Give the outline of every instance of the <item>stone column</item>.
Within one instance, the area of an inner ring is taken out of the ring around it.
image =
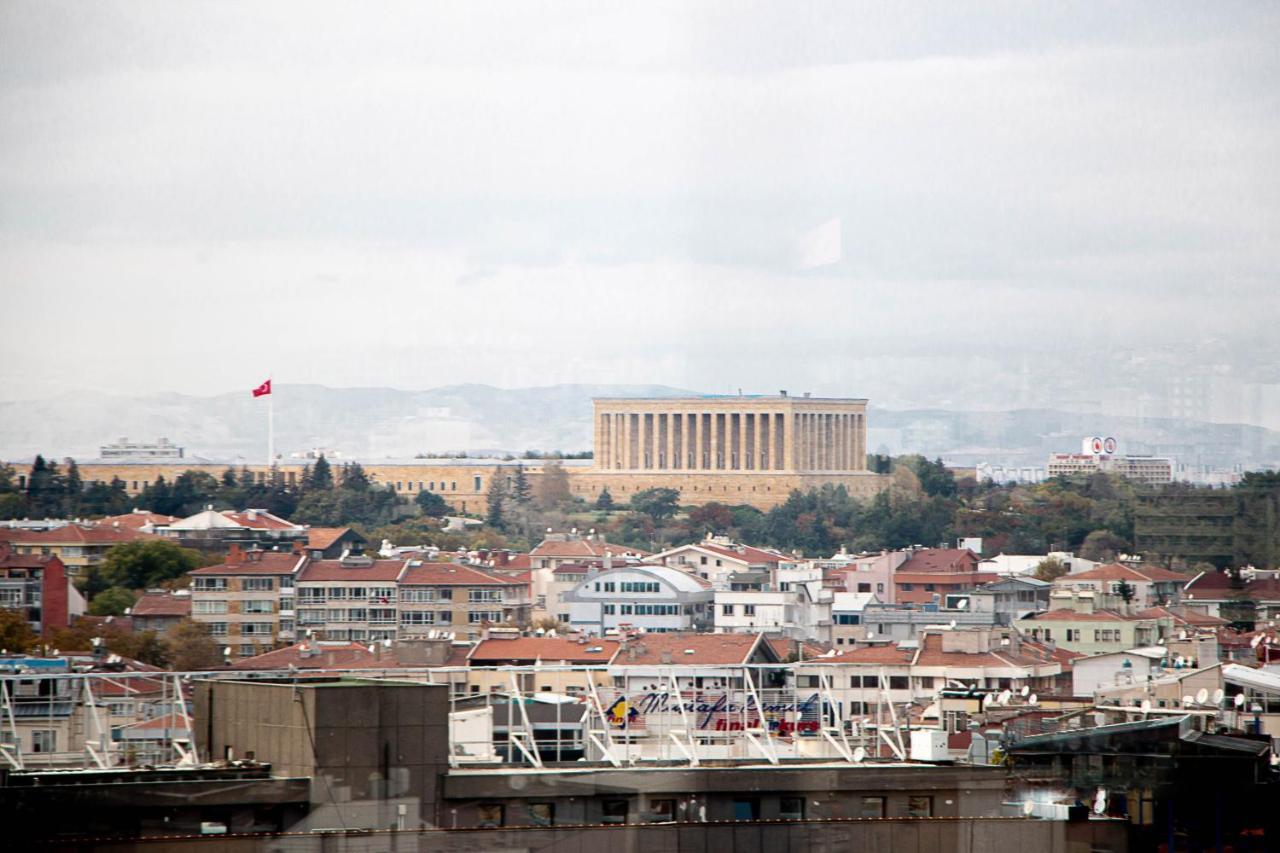
[[[719,469],[722,451],[721,444],[721,430],[719,416],[714,410],[710,415],[710,442],[708,467],[711,469]]]

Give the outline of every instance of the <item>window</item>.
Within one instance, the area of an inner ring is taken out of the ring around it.
[[[219,578],[197,577],[194,580],[193,590],[198,591],[226,591],[227,587],[227,578]]]
[[[258,647],[252,644],[241,644],[239,647],[239,655],[242,657],[252,657],[258,653]]]
[[[651,799],[649,802],[649,812],[647,818],[653,822],[670,822],[675,820],[675,800],[671,799]]]
[[[889,676],[889,688],[892,690],[904,690],[909,688],[909,680],[907,676]]]
[[[429,603],[437,600],[438,596],[436,589],[402,588],[399,593],[399,598],[401,602],[408,603]]]
[[[756,616],[756,605],[750,604],[746,604],[744,607],[744,616]]]
[[[902,591],[913,591],[914,585],[910,583],[902,583]]]
[[[505,819],[505,807],[501,804],[489,804],[479,804],[477,807],[477,824],[482,827],[499,827],[504,825]]]
[[[932,812],[933,800],[932,796],[908,796],[907,817],[932,817]]]
[[[627,823],[628,815],[628,801],[624,799],[610,799],[602,801],[601,812],[601,823],[606,824],[623,824]]]
[[[611,604],[605,604],[602,608],[604,615],[615,615],[615,605]]]
[[[34,730],[32,733],[32,751],[36,753],[49,753],[57,751],[57,730]]]
[[[502,590],[474,589],[469,590],[468,600],[473,603],[478,603],[501,602],[502,598]]]
[[[274,589],[274,579],[269,577],[255,577],[253,578],[244,578],[242,581],[242,589],[245,591],[270,591]]]
[[[621,604],[620,607],[620,615],[633,615],[633,606],[629,604]]]
[[[400,624],[404,626],[431,625],[435,624],[436,613],[432,611],[406,611],[400,613]]]
[[[241,632],[242,636],[255,636],[270,637],[272,633],[273,624],[270,622],[247,622],[241,624]]]
[[[862,593],[868,593],[872,591],[870,583],[863,583],[861,582],[857,584],[857,592]]]
[[[368,610],[368,621],[373,624],[394,624],[396,617],[396,611],[391,608],[373,608]]]
[[[780,797],[779,814],[780,818],[786,820],[802,820],[804,817],[804,798],[800,797]]]
[[[844,614],[838,613],[833,615],[835,616],[835,624],[842,625],[856,625],[860,624],[860,614]]]
[[[482,490],[482,481],[480,476],[474,476],[474,491],[479,492]]]
[[[468,616],[468,620],[469,624],[479,624],[485,622],[502,622],[502,615],[500,611],[469,611]]]
[[[194,601],[192,604],[192,611],[193,615],[200,615],[223,614],[227,612],[227,601]]]
[[[1068,628],[1066,631],[1066,642],[1079,641],[1080,637],[1080,629],[1072,629]]]
[[[735,605],[731,604],[723,604],[722,607],[722,614],[727,616],[731,616],[735,615]]]
[[[885,797],[865,796],[861,800],[861,806],[860,817],[865,818],[881,818],[885,817]]]
[[[269,600],[247,600],[242,602],[241,607],[241,612],[248,614],[268,614],[273,612],[273,602]]]
[[[760,802],[758,798],[736,798],[732,801],[733,815],[733,820],[758,820],[760,817]]]
[[[215,636],[224,636],[228,634],[227,622],[212,622],[208,624],[211,635]]]
[[[925,590],[930,592],[935,591],[935,585],[931,583],[927,583],[929,584],[925,584]]]
[[[535,825],[544,826],[549,826],[554,825],[555,808],[555,804],[550,802],[543,803],[530,803],[528,806],[529,821]]]

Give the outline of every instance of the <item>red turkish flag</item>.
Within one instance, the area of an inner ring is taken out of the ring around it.
[[[254,398],[271,394],[271,380],[269,379],[251,391]]]

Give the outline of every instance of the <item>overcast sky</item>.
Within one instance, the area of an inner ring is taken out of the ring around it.
[[[1257,373],[1280,319],[1280,5],[1265,2],[826,4],[634,4],[615,14],[597,0],[575,4],[20,2],[0,6],[0,398],[42,397],[88,387],[118,393],[246,391],[262,380],[424,388],[449,383],[655,382],[707,390],[801,388],[930,405],[929,379],[961,371],[972,353],[1043,366],[1062,353],[1226,341],[1226,369]],[[837,219],[842,257],[814,268],[797,255],[809,231]]]

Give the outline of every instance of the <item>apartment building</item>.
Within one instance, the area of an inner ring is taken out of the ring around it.
[[[1129,594],[1127,602],[1142,608],[1180,603],[1183,587],[1191,580],[1190,576],[1177,573],[1155,566],[1128,566],[1117,563],[1111,563],[1083,572],[1061,576],[1053,581],[1054,590],[1088,591],[1124,597],[1126,587]]]
[[[234,544],[229,548],[223,564],[191,571],[191,615],[193,620],[206,624],[217,642],[230,649],[231,658],[251,657],[293,641],[296,635],[295,612],[295,582],[297,574],[307,562],[307,556],[296,552],[245,550]]]
[[[727,585],[729,576],[754,571],[774,572],[783,564],[795,561],[780,552],[743,545],[723,537],[709,536],[701,542],[679,546],[652,556],[648,562],[681,569],[709,581],[718,586]]]
[[[0,527],[0,543],[7,543],[14,554],[29,555],[57,556],[70,576],[76,577],[89,567],[101,563],[109,549],[120,543],[156,538],[140,529],[114,523],[110,525],[70,523],[52,529],[38,530]]]
[[[729,589],[717,589],[714,595],[713,622],[716,633],[733,632],[756,633],[760,631],[776,632],[790,638],[830,643],[834,591],[824,586],[821,578],[784,582],[785,590],[779,584],[767,582],[755,585],[733,583],[732,575]]]
[[[626,628],[641,628],[650,632],[686,631],[711,627],[710,610],[715,593],[710,582],[688,572],[660,565],[640,565],[613,569],[589,575],[563,598],[569,606],[570,623],[573,627],[599,636],[610,630]]]
[[[898,566],[893,576],[895,588],[893,602],[900,604],[938,604],[945,607],[949,596],[962,594],[985,584],[1000,580],[1000,575],[979,571],[979,558],[969,549],[938,549],[929,548],[914,550],[908,559]]]
[[[530,589],[528,582],[512,576],[487,572],[471,566],[410,560],[398,580],[399,631],[401,636],[422,635],[436,628],[450,631],[460,638],[478,639],[488,625],[509,624],[528,624],[531,612]]]
[[[376,559],[362,555],[335,560],[306,560],[296,575],[297,632],[330,641],[378,641],[396,638],[398,624],[397,581],[406,566],[405,561],[398,559]]]
[[[54,629],[67,627],[74,618],[84,613],[86,608],[85,600],[73,584],[64,565],[58,556],[27,553],[16,553],[6,544],[0,541],[0,608],[21,611],[34,632],[45,634]]]

